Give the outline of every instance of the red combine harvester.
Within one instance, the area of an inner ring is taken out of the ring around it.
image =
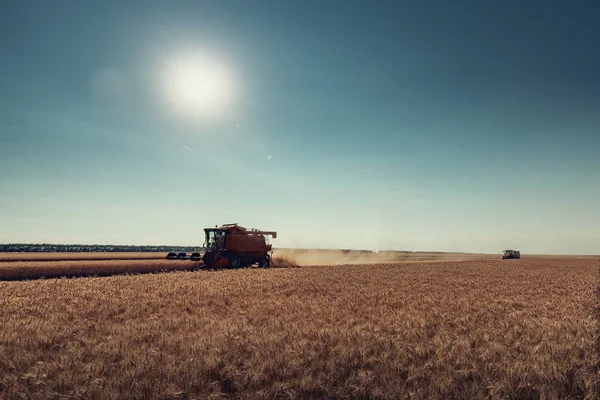
[[[260,268],[269,268],[271,259],[272,249],[272,245],[268,243],[268,237],[276,238],[278,233],[271,231],[262,231],[253,229],[249,230],[237,224],[225,224],[220,227],[210,228],[204,228],[205,233],[204,254],[192,253],[189,258],[186,253],[168,253],[167,259],[190,259],[193,261],[198,261],[202,260],[204,263],[203,268],[242,268],[249,267],[257,263]]]

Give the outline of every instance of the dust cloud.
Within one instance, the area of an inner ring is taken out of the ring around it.
[[[286,264],[301,266],[324,265],[339,265],[372,264],[401,262],[414,261],[454,261],[480,259],[498,258],[500,255],[490,254],[460,253],[428,252],[390,251],[375,252],[366,250],[338,250],[316,249],[273,249],[273,263],[277,263],[276,259],[285,260]]]

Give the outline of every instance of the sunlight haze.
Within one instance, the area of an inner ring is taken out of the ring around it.
[[[449,2],[340,2],[255,1],[4,2],[0,8],[0,242],[202,245],[204,227],[236,222],[246,227],[278,231],[275,247],[484,252],[498,253],[507,248],[520,248],[524,253],[600,254],[600,57],[597,51],[597,13],[587,11],[577,2],[563,8],[540,2],[468,2],[468,9]]]

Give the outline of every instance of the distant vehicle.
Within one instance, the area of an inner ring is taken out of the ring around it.
[[[504,250],[502,257],[502,259],[520,259],[520,251],[512,250]]]

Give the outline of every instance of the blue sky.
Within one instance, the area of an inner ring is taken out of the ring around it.
[[[150,1],[59,1],[3,2],[0,6],[0,242],[114,243],[119,244],[199,244],[203,227],[235,221],[249,227],[278,230],[278,246],[498,252],[506,248],[518,248],[524,253],[600,253],[600,58],[597,48],[599,7],[595,1],[511,1],[355,1]],[[165,66],[189,54],[203,57],[226,72],[225,82],[193,64],[177,64],[207,78],[217,88],[201,107],[188,101],[196,95],[186,73],[178,93]],[[230,94],[217,116],[198,119],[223,93]]]

